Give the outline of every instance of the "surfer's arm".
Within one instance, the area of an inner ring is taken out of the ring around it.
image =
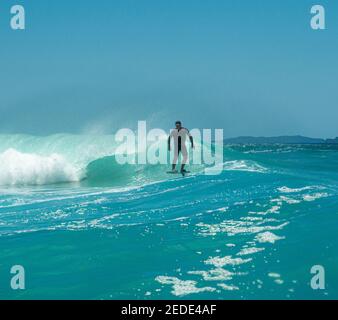
[[[174,132],[174,130],[172,130],[168,138],[168,150],[171,151],[171,138],[174,138],[175,141]]]
[[[193,137],[190,133],[189,130],[187,130],[190,142],[191,142],[191,147],[194,148],[194,142]]]
[[[171,134],[168,138],[168,151],[172,150],[171,149]]]
[[[191,143],[191,147],[194,148],[194,141],[192,136],[190,134],[189,137]]]

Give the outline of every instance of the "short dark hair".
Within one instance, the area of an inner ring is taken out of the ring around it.
[[[182,125],[182,122],[181,121],[177,121],[176,120],[175,125]]]

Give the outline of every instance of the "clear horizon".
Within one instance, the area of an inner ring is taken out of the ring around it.
[[[121,127],[134,128],[138,120],[147,120],[149,126],[169,130],[177,119],[181,119],[188,128],[224,128],[224,138],[243,136],[270,136],[299,135],[317,138],[334,138],[338,136],[336,121],[338,117],[336,82],[338,78],[338,45],[336,39],[338,28],[338,3],[330,0],[318,2],[326,8],[327,30],[313,31],[310,26],[312,1],[306,0],[296,3],[290,0],[273,2],[266,0],[255,3],[251,1],[216,0],[211,3],[203,1],[155,1],[109,0],[72,2],[67,1],[19,1],[26,9],[26,31],[14,31],[9,28],[9,9],[14,1],[6,0],[0,3],[1,72],[0,77],[0,133],[17,133],[39,135],[47,135],[64,132],[71,133],[113,133]]]

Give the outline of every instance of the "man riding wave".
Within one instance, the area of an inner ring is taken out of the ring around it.
[[[174,143],[174,157],[172,165],[172,172],[175,173],[177,172],[176,167],[179,155],[181,153],[183,157],[181,167],[181,172],[183,175],[188,172],[184,169],[187,163],[188,157],[188,151],[186,145],[186,141],[188,136],[191,144],[191,147],[194,148],[194,143],[193,138],[190,133],[188,129],[182,127],[182,122],[178,120],[175,124],[175,129],[172,130],[170,135],[168,139],[168,150],[171,151],[171,140],[173,137]]]

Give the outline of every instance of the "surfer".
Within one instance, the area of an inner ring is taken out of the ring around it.
[[[182,122],[178,120],[175,124],[175,129],[172,130],[170,135],[168,139],[168,150],[171,151],[171,140],[173,137],[174,143],[174,157],[172,165],[172,173],[173,173],[177,172],[176,167],[178,159],[180,153],[182,153],[183,158],[181,166],[181,172],[184,176],[187,171],[185,170],[185,166],[187,162],[188,158],[188,151],[186,145],[186,140],[188,136],[189,138],[191,143],[191,147],[194,148],[194,143],[193,138],[190,133],[188,129],[182,127]]]

